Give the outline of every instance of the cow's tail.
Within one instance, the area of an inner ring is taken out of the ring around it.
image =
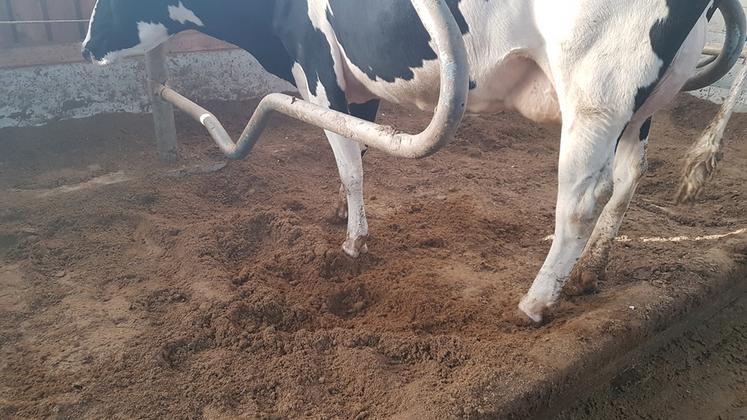
[[[714,0],[714,6],[708,13],[709,20],[716,8],[721,12],[725,23],[725,39],[723,48],[719,55],[700,64],[698,73],[685,84],[683,90],[688,91],[697,90],[709,86],[719,80],[731,70],[741,55],[745,43],[746,23],[744,10],[739,0]]]
[[[743,65],[735,79],[731,90],[720,111],[698,140],[690,149],[685,157],[685,165],[677,197],[677,202],[691,202],[698,196],[706,181],[712,177],[718,163],[722,159],[723,137],[725,129],[747,81],[747,65]]]
[[[736,77],[730,92],[718,114],[685,156],[685,163],[679,188],[676,199],[679,203],[692,202],[702,190],[705,184],[713,175],[722,156],[723,140],[724,131],[734,110],[735,106],[747,80],[747,64],[742,69]],[[706,87],[717,81],[729,72],[740,58],[745,42],[746,23],[744,11],[739,0],[714,0],[714,4],[708,12],[709,21],[717,8],[724,17],[726,34],[723,49],[719,55],[703,62],[698,66],[699,72],[687,82],[683,90],[689,91]]]

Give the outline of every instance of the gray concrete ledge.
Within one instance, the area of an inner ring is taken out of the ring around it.
[[[140,113],[149,111],[149,103],[145,87],[145,66],[142,58],[125,60],[109,67],[100,67],[86,63],[77,63],[47,66],[26,67],[0,70],[0,77],[4,83],[0,84],[0,128],[36,126],[55,121],[88,117],[102,113],[121,112]],[[289,84],[269,74],[247,53],[241,50],[224,50],[220,51],[174,54],[168,58],[172,85],[191,98],[199,101],[212,100],[232,100],[258,97],[273,92],[294,90]]]

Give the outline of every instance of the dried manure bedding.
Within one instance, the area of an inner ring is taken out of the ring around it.
[[[632,205],[598,294],[561,300],[548,323],[538,328],[517,327],[512,321],[517,302],[530,285],[551,244],[546,239],[553,231],[559,127],[535,125],[510,112],[465,119],[456,141],[432,158],[416,161],[393,159],[372,150],[365,158],[365,196],[370,225],[369,253],[353,261],[340,252],[346,225],[334,216],[339,182],[332,154],[320,130],[278,117],[248,160],[225,162],[202,128],[179,115],[180,167],[162,166],[157,161],[150,116],[118,114],[27,129],[0,129],[0,417],[106,418],[111,417],[383,418],[499,417],[533,412],[576,381],[572,372],[587,372],[704,302],[746,254],[747,200],[747,116],[736,115],[727,133],[725,157],[718,173],[694,207],[673,205],[683,154],[717,111],[715,106],[683,95],[671,108],[655,117],[650,146],[650,169]],[[209,105],[234,134],[240,131],[256,101]],[[429,116],[384,106],[380,120],[413,131],[425,126]]]

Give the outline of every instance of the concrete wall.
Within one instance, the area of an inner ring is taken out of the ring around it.
[[[102,113],[117,112],[149,112],[148,96],[145,87],[145,68],[143,59],[128,59],[110,67],[100,67],[87,63],[77,63],[4,69],[0,70],[0,99],[0,127],[41,125],[51,121],[80,118]],[[237,49],[228,50],[175,54],[168,58],[171,75],[171,85],[189,97],[198,101],[211,100],[228,100],[257,97],[272,92],[293,90],[292,86],[266,73],[248,53]]]
[[[701,90],[693,93],[694,95],[720,104],[727,95],[734,79],[734,76],[742,64],[740,61],[730,73],[721,80],[710,87]],[[724,23],[720,14],[716,13],[709,24],[709,28],[707,42],[722,45],[724,38]],[[744,91],[740,97],[739,104],[736,109],[739,112],[747,112],[747,95]],[[746,12],[747,12],[747,0],[740,0]]]

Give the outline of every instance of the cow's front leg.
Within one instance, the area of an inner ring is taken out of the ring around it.
[[[604,278],[613,244],[635,191],[640,180],[644,174],[647,166],[646,153],[650,123],[650,119],[643,124],[630,124],[621,139],[616,152],[614,174],[614,193],[601,214],[583,254],[571,273],[569,281],[565,285],[564,292],[569,295],[578,295],[596,290],[598,281]]]
[[[348,216],[348,202],[347,193],[345,185],[341,183],[337,199],[337,203],[335,209],[335,214],[339,219],[343,221],[347,220]],[[368,150],[367,146],[360,144],[361,158],[363,158]]]
[[[333,150],[342,184],[341,193],[345,195],[347,219],[347,236],[342,247],[345,253],[354,258],[367,251],[366,241],[368,234],[368,227],[365,215],[362,191],[363,177],[361,147],[358,142],[347,139],[335,133],[324,131]],[[337,76],[341,70],[330,67],[315,68],[311,62],[305,66],[298,64],[293,67],[293,74],[300,92],[303,97],[313,103],[327,107],[338,112],[349,113],[352,107],[347,103],[345,93],[340,83],[343,79]],[[314,93],[310,88],[307,73],[319,78],[313,83],[318,87]],[[323,85],[324,89],[319,89],[319,84]],[[338,216],[342,212],[338,209]]]
[[[559,182],[556,215],[555,235],[551,248],[541,269],[528,292],[519,304],[519,310],[537,324],[542,321],[546,311],[556,303],[563,287],[583,250],[590,236],[604,205],[609,199],[612,192],[612,167],[614,155],[615,141],[624,126],[624,121],[590,116],[575,115],[567,112],[571,117],[564,117],[564,121],[559,163]]]
[[[373,100],[360,104],[352,103],[348,105],[350,115],[372,122],[375,122],[381,100],[375,99]],[[345,185],[341,183],[335,213],[337,217],[343,220],[347,219],[348,215],[348,199]],[[368,149],[366,145],[360,144],[360,151],[361,157],[365,156]]]
[[[347,213],[347,237],[342,247],[345,253],[354,258],[367,251],[366,241],[368,234],[368,226],[365,213],[362,188],[363,184],[362,158],[359,144],[332,132],[326,132],[330,144],[333,150],[342,183],[341,192],[345,196]]]

